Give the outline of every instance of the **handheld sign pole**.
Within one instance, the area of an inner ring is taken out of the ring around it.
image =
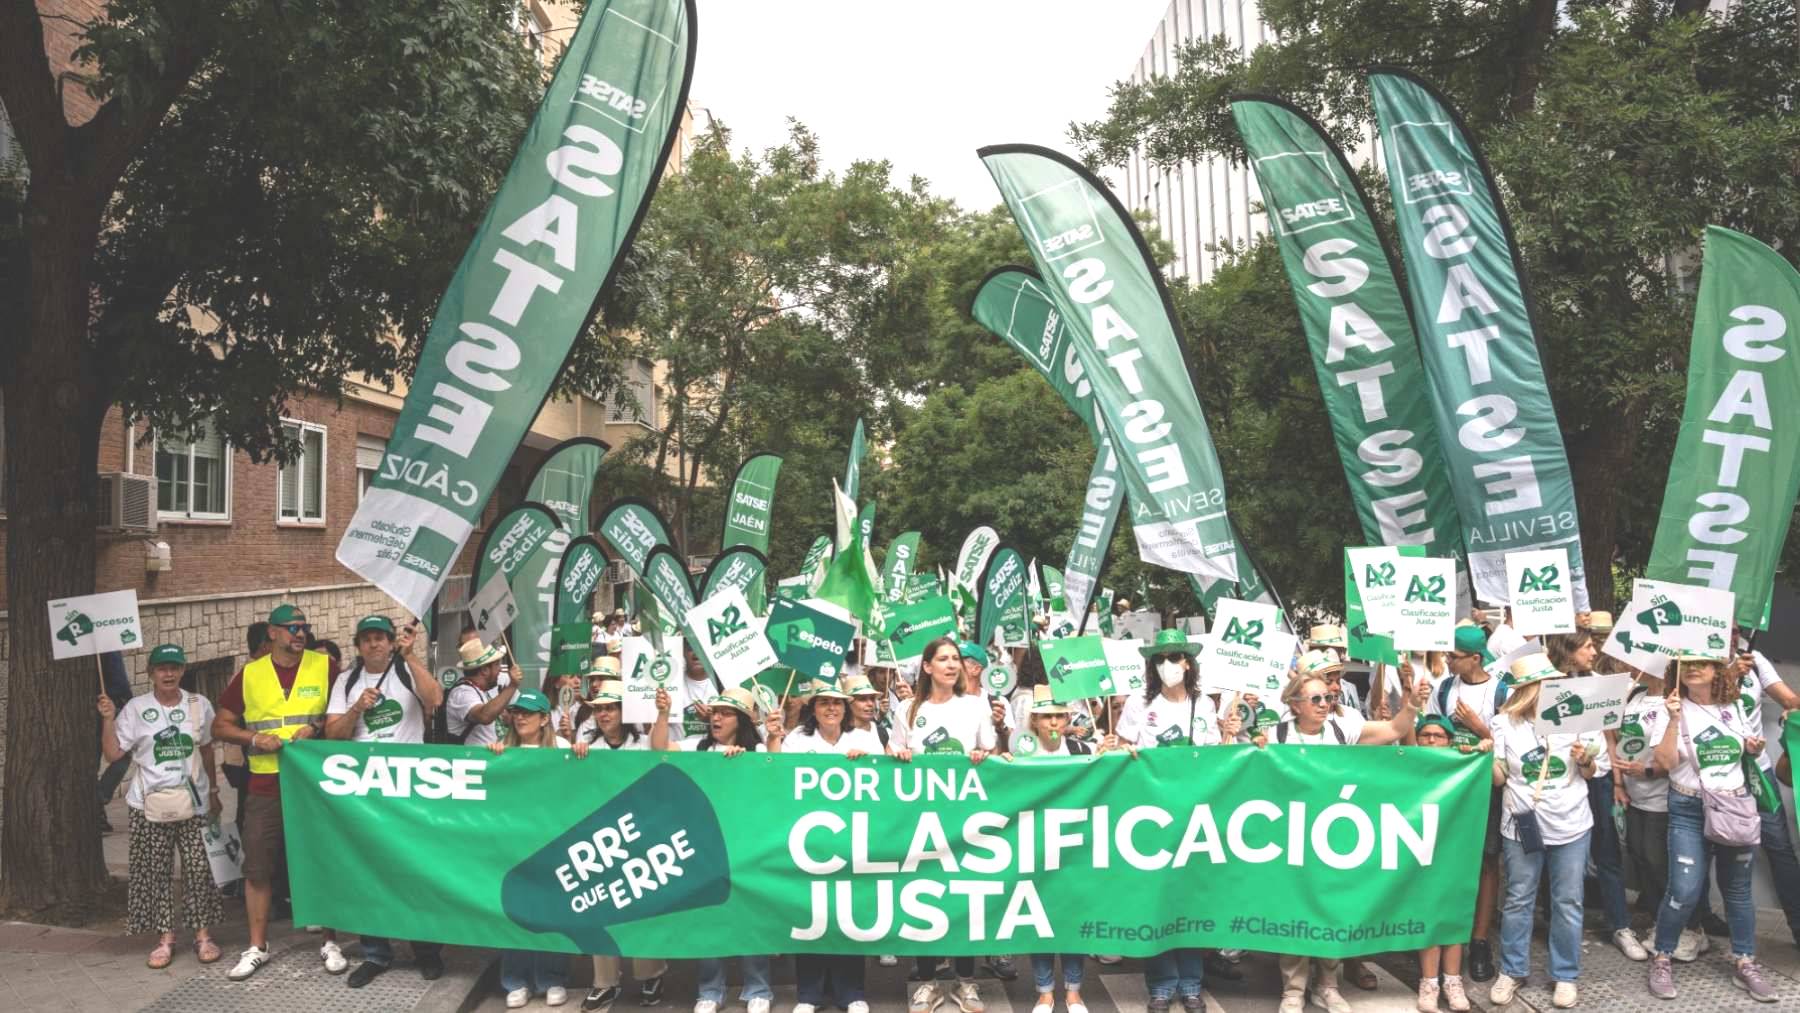
[[[94,654],[94,659],[96,667],[96,671],[101,695],[106,695],[106,686],[104,669],[101,654]]]
[[[797,672],[794,668],[788,668],[789,674],[786,685],[781,695],[781,703],[780,708],[785,720],[785,711],[789,695],[793,687],[794,680]]]

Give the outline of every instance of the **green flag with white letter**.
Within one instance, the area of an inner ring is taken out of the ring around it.
[[[1524,281],[1509,222],[1496,195],[1486,166],[1453,110],[1431,86],[1406,71],[1384,70],[1369,74],[1412,299],[1433,403],[1476,596],[1487,602],[1510,602],[1504,554],[1516,550],[1567,546],[1577,609],[1588,608],[1573,482],[1553,404],[1546,385]]]
[[[649,552],[658,545],[670,545],[667,524],[649,501],[631,497],[615,500],[603,511],[597,530],[599,534],[639,577],[643,577]]]
[[[1800,490],[1800,359],[1794,344],[1800,337],[1800,273],[1779,253],[1749,236],[1716,226],[1706,228],[1704,259],[1689,360],[1686,402],[1646,577],[1734,591],[1736,622],[1748,628],[1766,629],[1774,577]]]
[[[699,597],[703,601],[724,590],[733,589],[745,594],[747,605],[758,614],[762,613],[765,596],[765,577],[767,562],[762,553],[749,546],[738,546],[724,551],[714,558],[700,581],[701,592]]]
[[[775,454],[756,454],[741,463],[731,485],[731,498],[728,504],[721,542],[722,550],[742,545],[751,547],[763,554],[767,553],[771,528],[773,500],[776,481],[783,459]],[[754,599],[750,602],[754,608],[757,604]]]
[[[1108,188],[1070,158],[1028,144],[983,148],[980,154],[1026,239],[1058,313],[1082,326],[1070,328],[1077,357],[1092,388],[1103,430],[1113,437],[1133,509],[1134,534],[1145,562],[1189,573],[1238,580],[1236,544],[1226,513],[1224,483],[1217,455],[1189,373],[1187,358],[1166,288],[1132,219]]]
[[[588,619],[586,614],[557,617],[560,602],[559,577],[565,551],[574,536],[589,531],[589,507],[597,473],[608,446],[595,438],[580,437],[561,442],[544,455],[527,487],[527,500],[544,504],[556,515],[561,525],[536,549],[526,557],[510,580],[518,611],[511,634],[516,661],[528,686],[541,684],[552,657],[551,624]]]
[[[845,477],[842,487],[844,495],[854,502],[859,494],[861,464],[866,452],[866,444],[863,420],[858,417],[855,426],[846,467]]]
[[[593,593],[604,573],[606,561],[598,540],[590,535],[584,535],[571,541],[563,552],[558,568],[556,605],[553,618],[556,625],[588,620],[590,616],[589,604]]]
[[[1002,642],[1009,646],[1028,646],[1027,633],[1029,621],[1026,585],[1026,564],[1020,553],[1010,546],[1001,546],[992,556],[978,584],[980,594],[975,642],[984,645],[993,643],[995,631],[1000,631]]]
[[[691,578],[683,560],[668,545],[658,545],[651,550],[646,559],[643,579],[662,612],[678,626],[685,623],[687,614],[696,604]]]
[[[898,536],[890,543],[883,561],[882,590],[884,600],[890,603],[906,601],[909,582],[916,561],[921,532],[909,531]]]
[[[1336,145],[1310,117],[1280,99],[1254,97],[1233,101],[1232,113],[1245,142],[1305,330],[1342,465],[1365,539],[1372,544],[1426,546],[1428,556],[1459,559],[1464,555],[1461,525],[1428,399],[1417,396],[1426,384],[1413,325],[1358,180]]]
[[[590,0],[505,178],[438,307],[382,462],[337,548],[337,561],[376,584],[416,615],[424,615],[477,522],[497,482],[543,402],[637,230],[676,138],[687,96],[695,38],[694,0]]]
[[[561,528],[556,513],[542,503],[523,502],[501,514],[483,536],[478,548],[472,587],[477,590],[486,587],[489,580],[497,574],[503,575],[509,587],[514,588],[513,595],[517,607],[519,576],[528,560]]]

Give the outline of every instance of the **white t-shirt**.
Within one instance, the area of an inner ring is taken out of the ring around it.
[[[576,728],[575,740],[589,742],[592,749],[612,749],[622,751],[649,750],[648,733],[640,733],[634,736],[628,732],[623,744],[615,747],[608,742],[599,727],[595,718],[591,715]]]
[[[1367,719],[1359,712],[1340,705],[1336,713],[1327,716],[1327,727],[1321,729],[1320,736],[1302,736],[1297,726],[1293,724],[1294,716],[1283,702],[1277,709],[1278,719],[1277,724],[1291,724],[1287,741],[1291,743],[1304,741],[1309,744],[1324,742],[1338,745],[1338,738],[1330,731],[1329,724],[1334,722],[1344,733],[1344,744],[1357,744]],[[1271,727],[1267,733],[1268,741],[1276,742],[1277,729]]]
[[[133,697],[115,717],[115,738],[118,746],[130,753],[138,773],[128,782],[126,801],[129,806],[141,810],[145,793],[181,786],[192,771],[200,804],[204,808],[210,790],[204,755],[190,759],[195,750],[210,742],[214,710],[207,698],[183,691],[181,702],[172,708],[163,706],[151,692]]]
[[[1495,702],[1501,683],[1492,676],[1480,683],[1472,684],[1463,681],[1460,676],[1450,673],[1437,680],[1424,708],[1427,714],[1437,714],[1451,719],[1454,729],[1453,744],[1475,746],[1481,741],[1478,736],[1454,720],[1458,702],[1463,703],[1491,728],[1496,709]]]
[[[416,694],[402,685],[391,664],[385,673],[359,672],[353,681],[348,672],[334,683],[328,707],[328,714],[333,716],[349,713],[353,702],[359,698],[365,689],[376,688],[383,698],[359,717],[354,726],[351,740],[361,742],[375,741],[419,744],[424,742],[424,710]]]
[[[710,723],[707,718],[700,716],[696,705],[703,704],[717,694],[717,689],[710,679],[690,680],[683,678],[683,692],[687,703],[681,708],[679,735],[685,739],[708,734],[710,730]]]
[[[702,750],[701,746],[708,739],[707,735],[681,740],[677,743],[677,751],[699,752],[704,751],[722,751],[725,747],[716,745],[710,750]],[[745,751],[752,752],[765,752],[764,744],[759,743]]]
[[[1760,652],[1752,652],[1753,665],[1751,671],[1740,677],[1740,696],[1739,705],[1745,720],[1745,731],[1754,737],[1763,735],[1762,701],[1770,685],[1780,683],[1781,679],[1774,667]],[[1764,771],[1773,772],[1775,759],[1772,751],[1766,748],[1757,757],[1758,764]]]
[[[1516,724],[1507,713],[1494,716],[1494,758],[1505,763],[1508,774],[1502,802],[1501,834],[1516,842],[1515,813],[1535,809],[1545,845],[1558,845],[1574,840],[1594,826],[1586,782],[1572,760],[1571,749],[1579,736],[1561,734],[1548,736],[1549,764],[1545,771],[1545,743],[1541,741],[1529,719]],[[1544,774],[1541,797],[1534,802],[1533,796],[1540,774]]]
[[[1684,699],[1680,713],[1686,734],[1677,729],[1677,765],[1670,773],[1671,782],[1691,793],[1698,791],[1703,779],[1707,788],[1719,792],[1746,788],[1741,761],[1748,726],[1737,704],[1718,707],[1698,704]]]
[[[569,741],[559,735],[554,738],[554,747],[561,749],[568,749],[573,747]],[[529,748],[531,749],[540,748],[537,744],[527,743],[520,743],[517,748]]]
[[[446,723],[449,734],[454,737],[468,732],[462,743],[473,746],[485,745],[498,740],[494,727],[497,722],[482,723],[470,721],[469,712],[493,699],[500,691],[500,686],[484,691],[467,681],[457,683],[449,692],[446,704]]]
[[[877,735],[872,729],[856,729],[842,730],[836,743],[829,742],[821,735],[808,734],[803,728],[797,728],[781,743],[783,752],[806,754],[812,753],[842,755],[853,750],[880,756],[885,752]]]
[[[925,700],[920,703],[916,717],[907,724],[906,719],[911,710],[911,703],[904,705],[897,715],[890,741],[893,749],[906,749],[919,754],[953,753],[966,755],[975,750],[993,751],[998,743],[990,706],[985,696],[966,696],[954,696],[941,704]]]
[[[1625,716],[1618,731],[1617,750],[1623,760],[1654,765],[1654,748],[1667,729],[1667,714],[1663,697],[1643,691],[1628,703]],[[1626,774],[1624,780],[1631,807],[1641,811],[1664,813],[1668,810],[1668,779],[1663,773],[1649,778]]]
[[[1139,707],[1132,726],[1135,730],[1133,741],[1138,748],[1218,744],[1221,740],[1216,709],[1210,698],[1204,694],[1194,695],[1180,701],[1174,701],[1159,693],[1146,703],[1141,696],[1132,699]]]

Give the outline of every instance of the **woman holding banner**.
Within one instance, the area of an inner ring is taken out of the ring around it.
[[[1682,655],[1678,662],[1678,688],[1664,699],[1669,724],[1655,747],[1654,764],[1669,772],[1668,880],[1665,903],[1659,907],[1648,977],[1648,992],[1659,999],[1676,998],[1671,956],[1705,885],[1707,859],[1712,859],[1731,934],[1735,984],[1757,1001],[1772,1002],[1777,998],[1763,978],[1755,957],[1755,909],[1751,886],[1755,850],[1760,842],[1760,819],[1746,776],[1761,775],[1753,760],[1765,746],[1759,728],[1748,728],[1736,705],[1739,688],[1735,674],[1718,660]]]
[[[1450,1010],[1459,1013],[1471,1010],[1461,977],[1463,950],[1461,943],[1426,947],[1418,952],[1421,972],[1416,1008],[1422,1013],[1438,1013],[1440,990],[1439,978],[1442,974],[1441,993]],[[1415,732],[1415,741],[1421,748],[1449,748],[1453,746],[1454,729],[1450,718],[1438,714],[1428,714],[1419,719]],[[1487,747],[1491,749],[1491,740],[1487,740]]]
[[[1504,787],[1501,829],[1505,891],[1501,915],[1501,967],[1489,993],[1494,1006],[1509,1004],[1528,973],[1530,937],[1539,881],[1547,872],[1549,880],[1549,973],[1554,982],[1553,1006],[1567,1009],[1577,1003],[1576,980],[1580,971],[1583,890],[1589,840],[1594,821],[1588,802],[1587,779],[1593,775],[1597,755],[1578,736],[1555,734],[1541,737],[1534,725],[1542,680],[1559,674],[1547,656],[1535,652],[1512,662],[1513,690],[1494,719],[1494,783]]]
[[[962,652],[955,637],[946,636],[933,639],[922,651],[918,684],[903,712],[905,721],[897,722],[889,745],[894,758],[908,763],[914,755],[962,753],[977,765],[996,749],[997,718],[981,690],[966,694]],[[919,982],[909,999],[909,1013],[931,1013],[947,998],[935,980],[939,957],[916,957],[914,979]],[[974,979],[975,957],[958,955],[953,962],[958,981],[949,997],[963,1013],[982,1013],[986,1008]]]

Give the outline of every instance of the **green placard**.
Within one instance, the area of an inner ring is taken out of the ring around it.
[[[844,610],[818,600],[795,601],[777,597],[771,608],[765,634],[782,665],[794,669],[803,680],[817,679],[835,683],[841,672],[855,635],[856,625]]]
[[[892,644],[893,653],[896,658],[916,659],[931,640],[956,633],[955,613],[953,604],[946,596],[934,595],[915,602],[894,606],[885,641]]]
[[[1114,688],[1102,638],[1098,634],[1041,640],[1037,642],[1053,697],[1058,702],[1113,695]]]

